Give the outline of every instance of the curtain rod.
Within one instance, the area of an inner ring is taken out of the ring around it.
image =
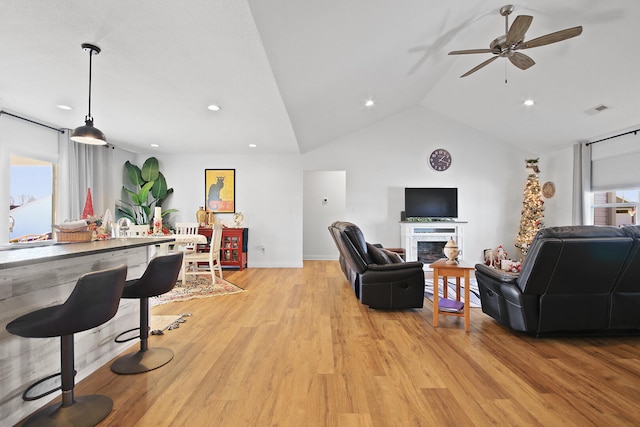
[[[56,128],[42,123],[13,114],[3,110],[0,110],[0,116],[3,114],[32,123],[37,125],[51,129],[64,134],[65,130],[64,129]]]
[[[605,138],[598,140],[590,142],[585,143],[586,146],[607,140],[615,138],[626,135],[631,134],[637,135],[638,132],[640,132],[640,128],[634,130],[623,133]]]

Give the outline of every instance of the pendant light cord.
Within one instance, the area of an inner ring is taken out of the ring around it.
[[[89,57],[90,61],[89,68],[89,87],[88,108],[88,115],[86,119],[88,120],[92,120],[91,111],[91,98],[92,76],[92,58],[94,50],[91,47],[89,50]]]

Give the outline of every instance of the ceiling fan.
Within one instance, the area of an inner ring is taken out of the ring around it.
[[[473,68],[460,77],[465,77],[479,70],[500,57],[508,58],[512,64],[525,71],[536,63],[529,56],[517,51],[527,49],[547,45],[578,36],[582,33],[582,26],[573,27],[555,32],[526,41],[524,39],[525,34],[532,22],[533,17],[528,15],[520,15],[516,17],[511,27],[509,27],[508,18],[514,9],[514,5],[505,5],[500,10],[500,14],[505,17],[505,35],[500,36],[492,41],[489,49],[477,49],[461,50],[449,52],[449,55],[453,55],[487,53],[492,53],[494,56]]]

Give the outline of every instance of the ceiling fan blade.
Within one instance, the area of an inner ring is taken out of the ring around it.
[[[529,68],[534,65],[535,65],[535,61],[527,55],[518,52],[514,52],[508,57],[511,63],[520,69],[525,70]]]
[[[542,46],[561,41],[574,37],[579,36],[582,32],[582,26],[578,26],[568,29],[562,30],[539,37],[522,43],[518,47],[518,49],[525,49]]]
[[[506,41],[507,45],[514,45],[524,40],[524,36],[526,32],[531,24],[533,17],[528,15],[520,15],[516,17],[506,36]]]
[[[468,50],[462,50],[449,52],[448,55],[473,54],[484,53],[493,53],[493,50],[489,49],[470,49]]]
[[[498,56],[493,56],[493,57],[483,62],[477,66],[473,68],[466,73],[459,77],[461,78],[465,77],[475,72],[484,67],[498,58]]]

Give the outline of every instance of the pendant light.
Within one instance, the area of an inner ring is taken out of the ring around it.
[[[70,137],[71,140],[81,143],[95,145],[107,145],[106,138],[103,132],[93,126],[93,118],[91,115],[91,86],[92,56],[100,53],[101,49],[94,45],[87,43],[82,43],[82,49],[89,53],[89,91],[88,114],[85,118],[85,125],[76,128],[72,133]]]

